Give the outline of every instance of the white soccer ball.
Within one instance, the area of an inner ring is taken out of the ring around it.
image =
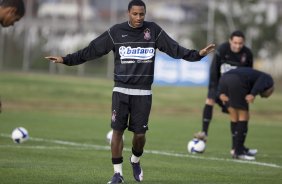
[[[193,140],[192,138],[192,140],[188,142],[187,148],[189,153],[194,153],[192,154],[199,153],[203,153],[205,151],[206,145],[204,141],[199,139],[194,138]]]
[[[12,132],[11,137],[14,142],[19,144],[25,142],[23,141],[27,141],[29,137],[28,132],[25,128],[21,127],[19,127],[15,128]]]
[[[113,133],[113,130],[111,130],[107,133],[106,138],[108,143],[111,144],[112,137]],[[123,136],[123,141],[124,139],[124,134]]]

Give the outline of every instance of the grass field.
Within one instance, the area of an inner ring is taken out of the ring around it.
[[[66,184],[82,183],[87,184],[105,184],[113,174],[109,146],[106,140],[106,134],[110,129],[112,81],[102,79],[74,77],[55,75],[28,74],[0,72],[0,94],[3,105],[3,111],[0,115],[0,184],[7,184]],[[282,180],[282,142],[281,138],[282,126],[282,93],[276,91],[270,99],[266,100],[258,97],[255,104],[251,106],[251,118],[247,142],[248,146],[259,150],[256,161],[251,162],[232,160],[230,154],[230,137],[228,117],[220,112],[219,108],[215,106],[215,111],[209,134],[206,152],[202,154],[192,155],[188,153],[186,147],[194,132],[200,130],[201,113],[206,94],[206,88],[178,87],[153,87],[153,104],[147,137],[146,151],[141,161],[144,171],[144,184],[262,184],[280,184]],[[125,183],[135,183],[128,160],[131,147],[131,133],[127,131],[125,137],[124,163],[123,168]],[[29,130],[30,140],[22,144],[14,144],[10,138],[11,131],[17,126],[22,126]]]

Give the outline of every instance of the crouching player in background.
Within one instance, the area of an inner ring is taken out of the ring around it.
[[[248,160],[255,160],[255,156],[258,151],[255,149],[249,149],[244,146],[248,130],[249,112],[249,104],[254,102],[256,96],[259,95],[263,98],[269,97],[273,92],[274,88],[274,84],[273,80],[271,76],[263,72],[251,68],[243,67],[228,71],[221,78],[219,82],[219,97],[222,102],[227,105],[231,122],[235,129],[235,133],[233,141],[233,145],[234,147],[231,151],[233,158],[237,159]]]

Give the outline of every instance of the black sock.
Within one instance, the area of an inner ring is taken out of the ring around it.
[[[142,156],[143,152],[144,151],[140,152],[135,151],[132,147],[132,154],[137,157],[138,157]]]
[[[248,121],[240,121],[237,123],[244,123],[245,125],[243,131],[243,143],[244,143],[246,142],[245,141],[247,136],[248,130]],[[244,151],[248,152],[246,151],[250,150],[246,147],[245,146],[245,145],[246,144],[243,144],[244,149]]]
[[[208,130],[210,122],[212,118],[213,108],[213,106],[211,105],[206,104],[204,107],[203,114],[202,129],[203,133],[204,131],[207,136],[208,134]]]
[[[121,158],[112,158],[112,164],[119,164],[123,163],[123,157],[119,157]]]
[[[232,122],[231,120],[230,125],[231,130],[232,142],[232,148],[230,149],[235,149],[235,134],[237,123],[236,122]]]
[[[246,136],[247,135],[243,135],[246,133],[247,125],[247,121],[238,121],[237,123],[235,135],[235,153],[238,155],[240,155],[244,153],[244,144]]]

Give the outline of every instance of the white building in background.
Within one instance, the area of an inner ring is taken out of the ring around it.
[[[89,20],[95,18],[96,16],[96,11],[94,7],[90,5],[90,1],[88,0],[76,1],[78,0],[62,0],[60,1],[44,1],[40,6],[38,10],[38,17],[43,18],[49,17],[68,18],[77,18],[78,15],[81,15],[81,18],[85,20]]]
[[[176,4],[168,3],[153,3],[149,5],[151,6],[146,7],[148,8],[148,14],[153,18],[157,20],[165,20],[173,22],[178,22],[176,23],[184,22],[186,18],[186,13],[184,9]]]

